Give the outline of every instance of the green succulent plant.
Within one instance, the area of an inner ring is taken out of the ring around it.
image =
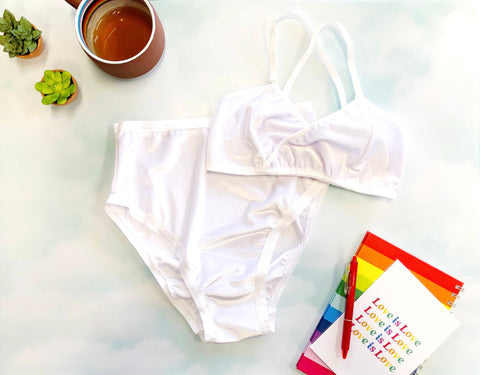
[[[41,35],[41,31],[33,28],[32,24],[25,18],[22,16],[18,22],[13,14],[9,10],[5,9],[2,17],[0,17],[0,32],[4,33],[4,35],[0,35],[0,45],[4,46],[3,51],[9,54],[11,58],[20,55],[26,55],[34,51],[37,47],[37,42]]]
[[[47,105],[55,103],[59,105],[65,104],[69,97],[74,94],[77,88],[73,81],[70,73],[66,71],[59,71],[45,70],[43,80],[35,84],[35,89],[44,95],[42,99],[43,104]]]

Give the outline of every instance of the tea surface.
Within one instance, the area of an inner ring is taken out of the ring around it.
[[[93,31],[93,48],[96,55],[104,59],[113,61],[124,60],[134,56],[144,48],[150,37],[152,30],[152,23],[150,15],[143,10],[130,6],[122,6],[111,9],[100,18]]]

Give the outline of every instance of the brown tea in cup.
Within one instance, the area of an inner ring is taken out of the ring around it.
[[[152,33],[152,18],[148,10],[142,3],[129,0],[112,0],[104,3],[93,11],[89,19],[85,29],[85,39],[89,49],[99,57],[105,60],[114,61],[119,61],[128,59],[138,54],[147,44]]]
[[[77,10],[75,18],[75,29],[76,35],[82,49],[94,62],[98,66],[107,73],[120,78],[131,78],[140,76],[148,72],[155,67],[163,55],[165,43],[165,36],[162,24],[157,13],[148,0],[65,0]]]

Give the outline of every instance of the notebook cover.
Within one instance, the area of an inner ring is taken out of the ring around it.
[[[362,241],[356,253],[359,264],[355,297],[357,298],[398,258],[431,292],[441,302],[449,309],[453,306],[460,292],[463,288],[464,283],[388,242],[368,231]],[[297,362],[297,369],[308,375],[335,375],[308,347],[344,312],[345,302],[345,295],[344,288],[347,277],[345,273],[337,289],[312,335],[306,348]]]
[[[459,325],[459,321],[420,281],[404,264],[397,260],[356,300],[353,314],[354,326],[351,337],[349,356],[344,360],[341,345],[343,334],[344,315],[335,321],[310,347],[336,374],[358,375],[358,369],[362,369],[362,373],[373,375],[382,375],[394,373],[400,375],[409,375],[445,341]]]

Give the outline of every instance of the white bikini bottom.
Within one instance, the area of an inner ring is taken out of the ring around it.
[[[246,176],[206,171],[206,153],[210,119],[191,119],[186,120],[143,122],[124,122],[115,125],[116,145],[116,162],[111,192],[105,207],[106,211],[132,243],[172,303],[185,318],[194,332],[199,334],[202,340],[212,342],[233,342],[249,337],[273,332],[277,304],[285,283],[306,243],[313,217],[328,185],[315,179],[293,176],[258,175]]]

